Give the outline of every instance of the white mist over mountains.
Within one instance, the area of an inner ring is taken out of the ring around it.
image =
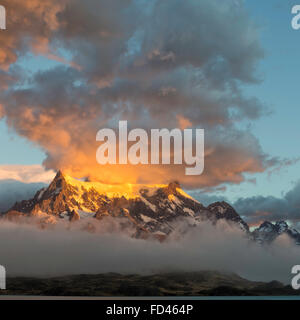
[[[236,226],[227,224],[225,220],[219,220],[215,226],[211,222],[205,221],[186,232],[186,220],[175,222],[176,226],[173,231],[165,241],[136,239],[132,237],[133,230],[128,228],[124,231],[122,219],[109,218],[96,223],[96,229],[91,233],[84,230],[83,226],[86,222],[82,220],[72,223],[64,221],[58,224],[47,224],[46,228],[40,224],[36,224],[34,218],[27,217],[27,223],[23,221],[17,223],[9,222],[4,219],[0,221],[0,242],[4,245],[0,246],[0,264],[5,266],[9,276],[39,276],[44,277],[75,274],[93,274],[110,272],[151,274],[159,272],[213,270],[224,272],[234,272],[247,279],[265,281],[278,280],[288,283],[291,278],[290,272],[293,265],[298,264],[299,246],[295,245],[287,235],[283,234],[270,244],[262,246],[250,240],[246,237],[245,233]],[[40,185],[28,184],[28,192],[33,192]],[[3,201],[10,199],[8,190],[4,197]],[[19,182],[20,190],[25,191],[23,183]],[[29,199],[22,194],[17,200]],[[5,183],[2,189],[10,190]],[[11,182],[14,187],[16,183]]]
[[[288,283],[291,278],[291,267],[298,263],[299,249],[284,235],[280,236],[272,245],[262,247],[246,239],[241,230],[220,222],[215,226],[208,222],[204,222],[183,236],[175,233],[164,242],[136,239],[118,231],[118,225],[114,225],[114,232],[102,230],[96,233],[88,233],[79,229],[69,230],[59,227],[42,230],[32,225],[26,224],[16,224],[9,222],[0,222],[0,242],[5,244],[0,247],[0,263],[7,268],[8,276],[39,276],[44,277],[75,274],[96,274],[109,272],[150,274],[160,272],[183,271],[215,270],[224,272],[233,272],[252,280],[270,281],[274,279]]]

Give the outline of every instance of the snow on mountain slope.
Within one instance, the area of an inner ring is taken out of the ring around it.
[[[276,223],[272,223],[268,221],[265,221],[256,229],[252,232],[252,236],[255,241],[261,244],[268,244],[274,241],[279,236],[283,234],[284,234],[291,238],[298,245],[300,245],[300,234],[297,230],[293,229],[291,229],[285,221],[277,221]]]
[[[174,230],[174,223],[184,219],[191,226],[198,224],[207,219],[215,223],[221,219],[237,225],[244,231],[248,232],[248,226],[228,203],[223,202],[212,204],[207,208],[183,191],[177,182],[173,182],[168,185],[135,185],[131,184],[119,185],[108,185],[99,183],[80,181],[63,174],[59,171],[49,187],[37,192],[33,199],[18,202],[6,213],[8,216],[19,215],[31,216],[48,215],[57,220],[73,221],[92,219],[102,220],[108,218],[122,218],[126,220],[129,226],[135,229],[137,238],[152,234],[160,236],[166,236]]]
[[[133,236],[142,238],[152,236],[163,239],[177,228],[180,221],[185,223],[179,228],[184,234],[189,228],[199,224],[203,221],[208,220],[215,224],[220,220],[225,221],[229,224],[236,226],[244,232],[246,236],[261,244],[270,243],[282,234],[288,235],[296,244],[300,244],[300,234],[297,230],[289,228],[288,224],[284,221],[273,223],[266,221],[251,233],[247,224],[235,210],[227,202],[216,202],[206,207],[190,196],[181,189],[179,183],[173,182],[168,185],[141,185],[137,184],[109,185],[96,182],[80,181],[66,175],[59,171],[48,188],[44,188],[37,192],[34,198],[16,203],[9,211],[5,213],[4,217],[16,220],[22,217],[35,217],[39,218],[43,226],[56,224],[60,221],[71,222],[81,221],[86,222],[85,228],[90,231],[94,231],[94,224],[98,222],[104,223],[108,220],[118,222],[122,221],[122,229],[133,230]]]

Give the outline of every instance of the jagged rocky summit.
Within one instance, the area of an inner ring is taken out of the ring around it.
[[[271,242],[284,232],[300,245],[300,235],[295,229],[290,229],[284,221],[273,224],[265,221],[261,226],[251,233],[247,224],[234,209],[227,202],[217,202],[206,207],[183,191],[178,182],[173,182],[167,185],[143,185],[135,184],[111,185],[94,182],[81,181],[70,177],[59,171],[49,186],[38,191],[33,199],[18,202],[2,216],[6,218],[13,219],[26,216],[42,216],[46,223],[56,223],[60,221],[74,222],[79,221],[91,221],[122,218],[122,227],[134,229],[134,236],[141,237],[153,236],[163,239],[173,231],[178,221],[184,221],[190,226],[196,225],[207,219],[214,224],[221,219],[241,229],[249,237],[262,244]]]

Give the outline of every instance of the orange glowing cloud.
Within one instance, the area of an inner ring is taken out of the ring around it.
[[[259,143],[250,132],[239,130],[236,124],[241,119],[251,121],[261,116],[263,106],[255,99],[244,98],[241,84],[256,83],[255,66],[262,56],[262,52],[255,29],[247,16],[232,9],[232,1],[225,2],[220,9],[217,0],[203,0],[195,6],[194,2],[166,0],[162,2],[155,2],[147,9],[137,1],[125,0],[31,0],[27,1],[3,0],[8,16],[8,29],[0,34],[0,68],[7,77],[12,77],[14,63],[28,54],[40,55],[61,62],[60,66],[31,75],[22,70],[22,66],[18,66],[14,88],[6,78],[6,90],[0,93],[0,114],[15,131],[43,148],[47,156],[44,164],[48,169],[61,170],[74,177],[85,177],[107,183],[167,183],[172,180],[179,180],[185,187],[192,188],[208,187],[245,181],[244,174],[262,172],[275,163],[261,149]],[[96,151],[99,145],[95,141],[97,131],[103,128],[115,127],[119,119],[127,120],[132,128],[198,128],[205,129],[205,171],[200,177],[185,176],[185,165],[99,165],[96,161]],[[68,52],[68,59],[58,52]],[[224,21],[233,23],[224,28]],[[210,28],[201,29],[207,24]]]

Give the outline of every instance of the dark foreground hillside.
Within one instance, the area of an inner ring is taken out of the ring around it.
[[[1,295],[32,295],[55,296],[240,296],[295,295],[299,295],[300,292],[294,290],[289,286],[284,285],[279,282],[275,281],[267,283],[249,281],[234,274],[223,274],[211,271],[201,271],[203,272],[185,273],[177,273],[159,274],[147,276],[135,275],[122,275],[113,273],[94,275],[78,275],[52,278],[48,279],[28,278],[7,278],[7,290],[0,292]]]

